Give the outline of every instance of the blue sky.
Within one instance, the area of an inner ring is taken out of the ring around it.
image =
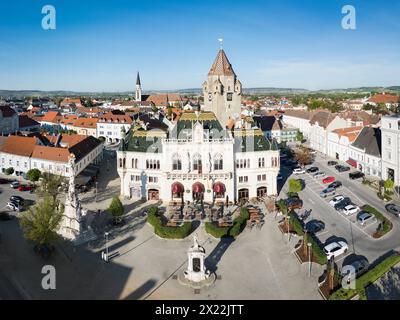
[[[338,88],[377,85],[400,85],[400,21],[398,17],[400,10],[400,0],[379,0],[249,0],[245,1],[177,0],[78,0],[16,0],[0,2],[0,89],[21,89],[99,91],[121,91],[132,90],[135,84],[136,70],[140,70],[144,90],[200,87],[219,49],[218,38],[224,38],[224,48],[239,78],[246,87],[294,87],[312,89]],[[45,31],[41,27],[42,7],[47,4],[54,5],[57,11],[57,29]],[[344,30],[341,26],[342,15],[341,10],[345,4],[352,4],[357,10],[357,30]]]

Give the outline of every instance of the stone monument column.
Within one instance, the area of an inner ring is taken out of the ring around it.
[[[81,222],[82,210],[80,202],[77,194],[75,188],[75,176],[77,171],[76,168],[76,159],[74,154],[70,154],[68,166],[69,166],[69,183],[68,192],[66,197],[64,213],[59,232],[61,236],[65,238],[70,240],[74,240],[80,235],[81,231]]]

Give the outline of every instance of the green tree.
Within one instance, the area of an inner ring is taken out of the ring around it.
[[[119,197],[115,196],[116,197],[113,197],[112,201],[108,209],[108,211],[112,214],[115,223],[119,223],[122,221],[122,217],[124,214],[124,208],[121,201],[120,201]]]
[[[392,190],[394,187],[394,181],[389,179],[385,181],[384,182],[383,186],[384,184],[385,193],[388,190]]]
[[[41,175],[41,171],[38,169],[35,168],[30,170],[27,173],[27,179],[31,181],[32,182],[37,182],[39,179]]]
[[[6,175],[12,175],[14,172],[14,168],[12,167],[10,167],[6,169],[5,172]]]
[[[61,176],[47,173],[43,173],[42,176],[42,180],[38,189],[36,193],[40,198],[44,198],[48,196],[49,196],[56,201],[57,197],[61,192],[60,190],[61,186],[65,183],[65,178]]]
[[[302,132],[300,131],[298,131],[296,136],[296,140],[301,142],[302,141],[304,140],[304,136]]]
[[[289,182],[289,193],[297,193],[301,191],[302,189],[302,185],[300,180],[296,179],[290,179]]]
[[[20,221],[20,225],[26,238],[32,241],[37,245],[48,245],[55,241],[58,237],[57,233],[63,216],[64,208],[62,204],[58,201],[49,196],[47,196],[34,206],[30,207],[27,211],[23,213]]]

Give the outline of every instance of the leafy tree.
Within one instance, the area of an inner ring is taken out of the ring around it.
[[[290,179],[289,182],[289,193],[297,193],[301,191],[302,189],[302,185],[300,180],[296,179]]]
[[[113,197],[112,201],[108,209],[108,210],[112,215],[116,223],[120,223],[124,214],[124,208],[121,201],[120,200],[116,195],[115,197]]]
[[[300,149],[295,152],[295,158],[302,166],[310,164],[312,160],[312,156],[309,150],[305,148],[301,148],[303,149]]]
[[[302,141],[304,140],[304,136],[302,132],[300,131],[298,131],[296,136],[296,140],[301,142]]]
[[[47,173],[43,173],[42,176],[42,181],[40,186],[37,191],[37,195],[42,198],[49,196],[55,201],[60,193],[60,188],[65,182],[65,178],[61,176]]]
[[[10,167],[6,169],[5,172],[6,175],[12,175],[14,172],[14,168],[12,167]]]
[[[47,196],[34,206],[29,208],[28,211],[24,212],[20,221],[20,225],[26,238],[32,241],[37,245],[47,245],[52,243],[58,238],[57,231],[58,230],[63,216],[64,208],[58,201],[49,196]]]
[[[41,175],[41,171],[38,169],[35,168],[30,170],[27,173],[27,179],[31,181],[32,182],[37,182],[39,179]]]
[[[385,181],[384,182],[384,186],[385,192],[388,190],[390,190],[394,188],[394,181],[389,179]]]

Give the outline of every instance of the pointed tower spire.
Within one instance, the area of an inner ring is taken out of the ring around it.
[[[142,93],[140,77],[139,72],[137,72],[136,86],[135,95],[135,100],[138,102],[142,101]]]
[[[222,75],[229,76],[233,76],[237,77],[226,55],[224,50],[220,49],[216,58],[210,70],[208,75],[210,76],[215,75],[221,76]]]
[[[140,75],[139,74],[139,70],[137,73],[136,85],[137,85],[141,86]]]

